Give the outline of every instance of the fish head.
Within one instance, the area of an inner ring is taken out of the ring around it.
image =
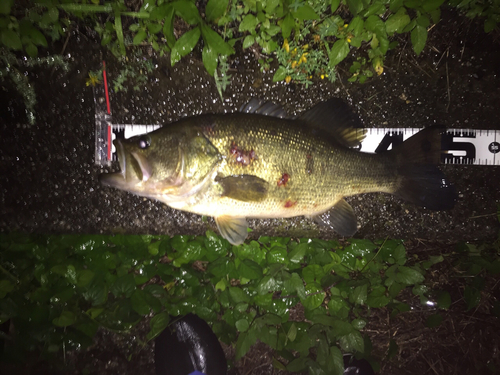
[[[207,179],[217,163],[221,158],[217,150],[202,134],[192,130],[175,127],[171,129],[161,129],[151,133],[132,137],[128,139],[117,139],[113,141],[117,151],[120,168],[120,172],[104,174],[100,175],[100,182],[105,185],[127,191],[134,194],[166,201],[180,201],[194,194]]]

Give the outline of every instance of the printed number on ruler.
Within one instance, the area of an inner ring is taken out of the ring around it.
[[[465,164],[488,165],[500,165],[500,157],[496,157],[500,150],[500,130],[494,130],[450,129],[442,135],[442,162],[446,164]],[[366,129],[367,134],[361,145],[360,150],[364,152],[380,152],[388,150],[402,143],[407,139],[421,130],[420,128],[376,129]]]

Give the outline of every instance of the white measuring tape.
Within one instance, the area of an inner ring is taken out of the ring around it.
[[[442,163],[447,164],[490,165],[500,165],[500,130],[451,129],[442,134]],[[161,125],[112,124],[105,120],[96,131],[96,164],[105,165],[116,159],[116,151],[112,142],[115,138],[128,138],[160,129]],[[401,143],[423,128],[371,128],[366,130],[366,136],[361,144],[360,151],[374,153],[389,150],[394,146]],[[112,150],[107,150],[110,145]]]

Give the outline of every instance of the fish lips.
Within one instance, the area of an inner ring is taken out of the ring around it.
[[[101,174],[99,177],[99,181],[104,185],[121,189],[129,189],[133,183],[133,185],[139,183],[148,181],[152,174],[152,169],[145,156],[136,151],[127,152],[122,141],[115,139],[113,142],[117,151],[120,168],[120,172]]]

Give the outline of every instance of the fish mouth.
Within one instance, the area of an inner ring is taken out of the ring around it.
[[[136,152],[127,153],[123,144],[120,140],[116,139],[113,142],[116,148],[120,167],[120,172],[101,174],[99,177],[99,181],[104,185],[112,187],[125,189],[126,188],[141,182],[145,182],[149,180],[152,174],[152,168],[146,157]]]

